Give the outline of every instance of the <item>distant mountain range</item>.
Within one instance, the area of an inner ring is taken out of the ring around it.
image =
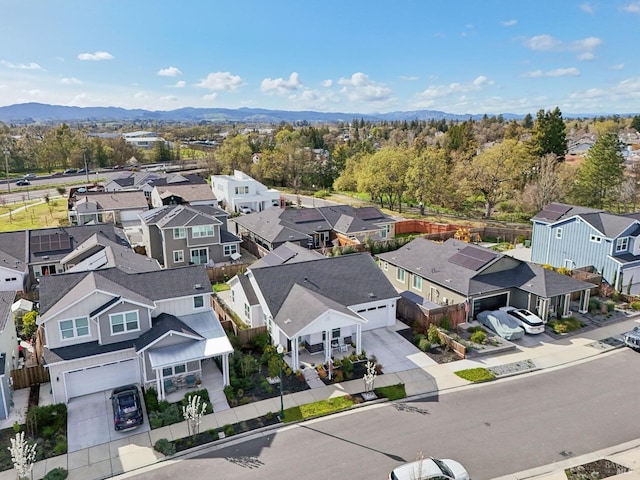
[[[138,109],[131,110],[115,107],[83,107],[65,106],[36,103],[23,103],[0,107],[0,121],[6,123],[23,124],[59,122],[151,121],[200,123],[199,122],[279,123],[284,122],[290,123],[297,122],[323,123],[346,122],[361,118],[367,121],[402,121],[439,119],[454,120],[481,119],[484,115],[458,115],[435,110],[399,111],[387,113],[372,114],[304,111],[289,111],[248,108],[231,109],[219,108],[184,108],[167,111],[153,111]],[[505,120],[519,119],[524,116],[506,113],[502,115]]]

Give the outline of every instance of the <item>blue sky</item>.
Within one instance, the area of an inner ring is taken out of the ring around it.
[[[640,0],[399,0],[389,1],[367,0],[186,1],[150,0],[3,0],[0,36],[0,106],[29,102],[82,106],[113,106],[165,111],[183,107],[255,108],[365,113],[434,109],[454,113],[530,113],[559,106],[564,113],[635,113],[640,111],[640,58],[637,52],[640,27]]]

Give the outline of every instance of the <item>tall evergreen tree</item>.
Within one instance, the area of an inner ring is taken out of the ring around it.
[[[565,124],[560,110],[557,106],[553,111],[546,111],[542,110],[538,111],[531,142],[532,151],[536,156],[541,157],[548,154],[555,154],[559,160],[563,161],[568,149],[567,144]]]
[[[576,179],[571,194],[573,201],[579,205],[597,208],[602,208],[617,199],[613,198],[617,188],[624,179],[624,159],[621,152],[621,144],[617,135],[612,133],[608,133],[600,136],[592,148],[588,151],[585,162],[581,166],[576,175]]]

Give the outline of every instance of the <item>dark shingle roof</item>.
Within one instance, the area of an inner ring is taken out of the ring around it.
[[[176,317],[167,313],[163,313],[152,320],[152,327],[141,335],[133,342],[137,353],[169,332],[175,332],[187,334],[201,339],[204,338]]]
[[[362,253],[330,257],[298,263],[264,267],[251,271],[268,305],[271,312],[275,317],[295,284],[299,285],[311,292],[316,293],[336,302],[341,305],[348,306],[371,302],[376,299],[387,299],[399,297],[397,292],[369,254]],[[297,306],[302,312],[306,307],[303,301]]]
[[[43,353],[45,364],[49,365],[60,362],[109,353],[133,348],[134,344],[133,339],[121,342],[113,343],[101,345],[96,341],[76,344],[54,349],[44,348]]]
[[[19,271],[26,271],[28,267],[28,239],[29,231],[14,231],[10,232],[0,233],[0,263],[8,267],[15,268]]]
[[[11,307],[16,297],[16,291],[2,291],[0,294],[0,331],[4,331],[8,318],[12,314]]]
[[[251,306],[259,304],[259,300],[251,283],[246,275],[241,274],[237,277],[246,296],[248,302]]]
[[[104,290],[114,294],[122,294],[123,298],[138,299],[142,302],[160,300],[211,292],[211,284],[204,266],[194,265],[178,268],[136,273],[126,273],[116,268],[85,272],[46,276],[40,277],[40,302],[41,314],[45,313],[74,288],[86,279],[94,282],[87,285],[83,292],[90,291],[105,283]],[[199,284],[200,288],[194,286]]]

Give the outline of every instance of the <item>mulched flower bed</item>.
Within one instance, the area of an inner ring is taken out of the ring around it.
[[[454,352],[450,349],[439,346],[434,346],[428,351],[422,353],[424,353],[439,364],[449,363],[460,360],[460,357]],[[396,332],[408,341],[413,344],[414,334],[411,328],[407,328]]]
[[[626,467],[606,459],[602,459],[564,470],[568,480],[599,479],[618,475],[624,473],[629,472],[629,468]]]
[[[321,375],[321,379],[325,385],[333,385],[333,384],[356,379],[360,379],[362,380],[367,371],[366,367],[367,361],[365,360],[363,361],[353,362],[353,371],[349,379],[346,374],[335,375],[342,370],[341,367],[335,367],[333,373],[332,377],[330,380],[327,375],[323,378]],[[377,375],[382,375],[383,373],[381,370],[377,372]]]

